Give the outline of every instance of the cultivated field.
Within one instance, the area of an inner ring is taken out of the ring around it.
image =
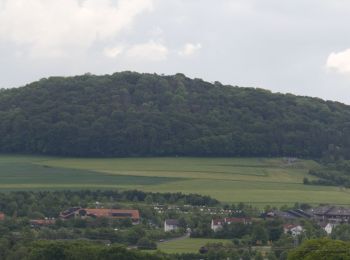
[[[317,162],[301,160],[290,164],[279,158],[270,159],[260,158],[243,159],[239,158],[129,158],[107,159],[79,159],[31,156],[4,156],[0,157],[0,191],[27,189],[83,189],[87,188],[102,189],[110,188],[127,189],[138,189],[148,191],[196,193],[208,195],[225,202],[243,202],[261,205],[269,204],[273,205],[292,204],[296,202],[304,202],[316,204],[323,203],[350,204],[350,191],[336,187],[312,186],[306,186],[302,184],[303,179],[307,174],[309,168],[318,167]]]

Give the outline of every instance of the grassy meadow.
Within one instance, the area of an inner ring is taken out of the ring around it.
[[[162,251],[163,252],[171,254],[180,253],[198,253],[199,249],[203,246],[204,246],[208,243],[221,243],[225,244],[230,242],[230,240],[218,239],[213,239],[193,238],[185,238],[187,239],[183,239],[171,241],[168,242],[158,243],[158,249]]]
[[[282,158],[176,158],[131,158],[97,159],[63,158],[36,156],[11,156],[1,155],[0,160],[0,191],[14,190],[45,189],[85,189],[89,188],[96,189],[138,189],[146,191],[197,193],[211,196],[221,201],[232,203],[242,202],[260,205],[268,204],[273,205],[292,204],[296,202],[305,202],[315,204],[323,203],[350,204],[350,191],[338,187],[308,186],[302,184],[303,178],[307,175],[310,168],[319,167],[316,162],[309,160],[300,160],[291,164],[286,163]]]
[[[232,243],[232,240],[224,239],[216,239],[194,238],[185,238],[187,239],[182,239],[174,240],[166,242],[158,243],[158,249],[162,251],[163,252],[170,254],[193,253],[198,253],[200,248],[205,245],[209,243],[220,243],[225,244]],[[264,254],[270,252],[271,248],[268,246],[255,246],[257,247],[252,247],[253,250],[256,250],[261,252]]]

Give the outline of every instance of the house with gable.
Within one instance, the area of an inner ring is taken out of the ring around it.
[[[180,226],[179,221],[175,219],[166,219],[164,222],[164,231],[167,232],[173,231],[177,230]]]

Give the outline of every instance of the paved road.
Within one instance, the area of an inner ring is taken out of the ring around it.
[[[186,233],[186,234],[180,237],[171,238],[167,239],[162,240],[164,241],[160,241],[157,243],[164,243],[173,241],[182,240],[186,239],[190,237],[190,233]]]

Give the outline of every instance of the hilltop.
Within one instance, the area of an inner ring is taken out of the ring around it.
[[[349,154],[350,142],[350,106],[343,104],[314,98],[275,93],[263,89],[245,88],[223,85],[219,82],[211,83],[198,79],[191,79],[181,74],[170,76],[164,76],[131,72],[123,72],[110,75],[98,76],[88,74],[74,77],[53,77],[35,82],[19,88],[0,90],[0,153],[25,153],[70,156],[95,156],[102,157],[125,156],[262,156],[290,156],[316,158],[332,153],[344,155]]]

